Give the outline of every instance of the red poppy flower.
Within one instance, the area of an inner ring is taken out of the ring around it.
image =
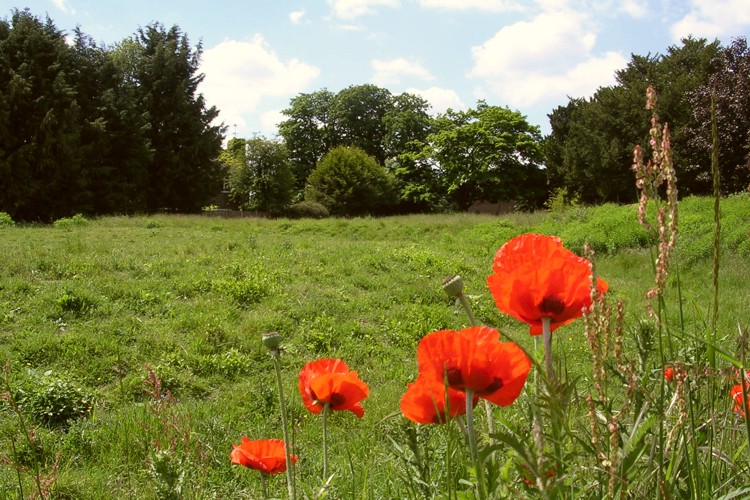
[[[286,461],[284,441],[277,439],[256,440],[252,441],[243,436],[241,445],[235,445],[230,455],[232,465],[240,465],[269,474],[281,473],[286,471]],[[291,455],[292,462],[296,463],[298,458],[294,455]]]
[[[518,397],[524,385],[532,362],[517,345],[511,342],[500,342],[498,331],[482,326],[475,326],[458,331],[443,330],[430,333],[419,342],[417,353],[420,376],[429,377],[441,384],[447,379],[450,388],[461,391],[471,390],[475,395],[501,406],[508,406]]]
[[[741,384],[737,384],[732,387],[730,391],[730,394],[734,403],[734,411],[744,418],[746,414],[746,410],[750,405],[750,401],[743,405],[743,393]]]
[[[306,363],[299,375],[298,385],[304,405],[312,413],[320,413],[327,402],[331,410],[341,411],[346,410],[350,411],[360,418],[364,416],[364,409],[360,402],[369,395],[369,387],[358,378],[357,372],[349,370],[348,366],[342,360],[326,358]]]
[[[406,393],[402,396],[400,407],[404,416],[414,422],[422,424],[439,424],[446,423],[448,419],[466,413],[466,397],[465,392],[448,388],[448,412],[446,412],[446,389],[444,381],[439,381],[432,377],[419,376],[414,383],[408,385]],[[478,397],[474,396],[473,405],[477,403]]]
[[[668,382],[672,382],[674,378],[674,368],[673,366],[669,366],[664,369],[664,377]]]
[[[524,234],[510,240],[499,249],[494,259],[493,270],[487,281],[491,292],[500,311],[530,325],[530,335],[542,334],[542,318],[551,318],[550,331],[570,322],[581,316],[584,309],[591,306],[590,281],[592,273],[590,262],[566,249],[558,238],[536,234]],[[609,284],[599,277],[596,282],[596,287],[600,294],[606,293]]]

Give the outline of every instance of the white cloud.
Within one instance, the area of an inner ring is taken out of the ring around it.
[[[52,0],[53,3],[58,9],[67,14],[71,14],[71,15],[75,14],[75,9],[68,5],[68,4],[67,0]]]
[[[303,10],[299,10],[301,11],[294,11],[289,13],[289,18],[292,23],[293,24],[297,25],[302,23],[302,19],[305,15],[305,11]]]
[[[327,0],[327,2],[333,9],[335,16],[344,19],[353,19],[368,14],[374,13],[373,7],[380,6],[398,7],[400,4],[400,0]]]
[[[419,0],[420,6],[427,8],[435,8],[447,10],[480,10],[497,12],[518,11],[524,10],[523,2],[519,2],[510,0]]]
[[[284,115],[280,109],[276,109],[261,113],[260,118],[260,122],[263,130],[266,131],[272,130],[277,131],[279,123],[289,118],[285,115]]]
[[[710,38],[728,36],[739,36],[750,27],[750,7],[747,0],[690,0],[688,13],[671,27],[670,32],[675,42],[689,35]]]
[[[449,108],[457,111],[466,109],[466,106],[455,91],[436,87],[431,87],[426,89],[408,88],[405,92],[419,96],[425,99],[431,106],[431,113],[435,115],[446,112]]]
[[[307,88],[320,72],[318,68],[295,59],[282,61],[269,48],[260,35],[256,35],[251,41],[227,40],[211,48],[204,51],[199,72],[206,74],[199,90],[204,96],[208,105],[217,107],[220,111],[219,120],[229,125],[236,124],[244,133],[251,115],[258,112],[259,105],[265,100],[271,98],[290,98]]]
[[[480,46],[471,47],[474,65],[469,75],[479,81],[478,95],[482,96],[487,92],[498,96],[505,102],[517,107],[524,107],[564,100],[568,97],[589,96],[599,87],[615,83],[614,72],[627,64],[627,60],[618,53],[610,52],[600,55],[594,54],[597,33],[589,26],[591,20],[585,13],[551,7],[548,3],[549,10],[538,15],[529,21],[522,21],[505,27]]]
[[[371,80],[375,85],[384,86],[400,83],[402,77],[415,77],[421,80],[428,81],[435,79],[420,63],[400,58],[386,60],[374,59],[371,64],[372,67],[375,72]]]
[[[649,11],[647,3],[645,0],[626,0],[619,3],[619,8],[624,12],[634,18],[639,19],[643,18],[647,16]]]

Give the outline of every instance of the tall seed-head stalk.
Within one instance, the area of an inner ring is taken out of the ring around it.
[[[715,91],[711,96],[712,147],[712,159],[711,159],[713,183],[714,211],[713,262],[713,306],[712,310],[711,335],[708,345],[708,356],[710,365],[712,369],[716,368],[715,344],[719,305],[719,285],[718,281],[720,249],[719,250],[720,236],[720,180],[718,152],[718,138]]]
[[[264,333],[262,340],[264,345],[269,351],[274,365],[279,395],[279,403],[281,415],[284,440],[285,446],[286,474],[289,498],[293,500],[297,497],[295,495],[294,474],[293,469],[294,463],[292,459],[291,441],[289,435],[282,379],[281,375],[280,356],[280,349],[281,337],[275,332]]]

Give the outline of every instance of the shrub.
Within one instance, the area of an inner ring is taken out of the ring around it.
[[[94,400],[93,395],[86,389],[70,380],[53,375],[49,370],[40,376],[34,372],[30,372],[30,378],[20,386],[14,398],[22,411],[36,420],[52,427],[66,426],[70,420],[86,416],[90,413]]]
[[[55,228],[70,229],[74,227],[78,227],[85,226],[88,222],[86,218],[81,214],[77,214],[72,217],[59,219],[53,222],[53,225]]]
[[[14,222],[9,214],[5,212],[0,212],[0,228],[5,227],[11,227],[15,225],[15,222]]]
[[[305,191],[305,200],[322,203],[332,215],[344,215],[353,216],[388,212],[395,206],[396,200],[395,180],[375,158],[356,147],[339,146],[328,152],[321,160],[308,178],[308,185]]]
[[[320,219],[329,217],[329,213],[325,206],[317,202],[309,201],[303,201],[290,206],[287,210],[287,216],[291,218],[311,218]]]

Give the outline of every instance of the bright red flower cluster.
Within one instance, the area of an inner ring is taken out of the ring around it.
[[[481,326],[476,326],[458,331],[444,330],[430,333],[420,341],[417,351],[419,374],[416,381],[409,385],[401,401],[401,410],[405,417],[417,423],[444,423],[448,419],[466,412],[466,390],[471,391],[474,396],[472,404],[481,398],[502,406],[510,405],[519,396],[531,367],[531,361],[515,343],[499,341],[499,331]]]
[[[537,234],[523,234],[508,241],[497,251],[493,264],[493,274],[489,276],[487,282],[499,310],[529,325],[531,335],[542,334],[542,318],[550,318],[550,332],[582,316],[584,310],[591,306],[590,282],[592,274],[591,264],[587,259],[579,257],[563,246],[559,238]],[[600,294],[606,293],[609,284],[599,277],[596,281],[596,288]]]
[[[276,474],[286,471],[286,458],[284,441],[277,439],[269,439],[252,441],[243,436],[241,445],[235,445],[230,455],[232,465],[240,465],[269,474]],[[291,455],[292,462],[296,463],[298,458],[294,455]]]
[[[361,419],[364,414],[364,409],[361,403],[369,394],[369,388],[358,376],[357,372],[351,371],[345,362],[339,359],[323,358],[306,364],[299,374],[298,387],[305,407],[312,413],[321,413],[326,403],[331,410],[340,411],[349,410]]]

